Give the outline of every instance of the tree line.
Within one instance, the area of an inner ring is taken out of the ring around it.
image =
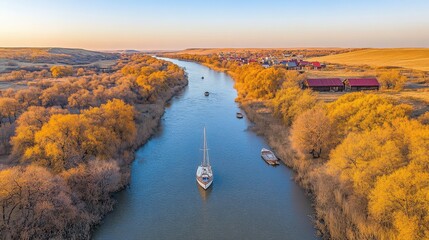
[[[57,75],[60,81],[40,80],[33,82],[29,88],[21,90],[10,89],[1,92],[0,103],[2,143],[11,145],[3,147],[4,153],[10,153],[11,166],[0,171],[0,235],[2,239],[90,239],[90,231],[113,206],[112,193],[124,187],[129,182],[129,164],[133,158],[134,150],[144,142],[151,133],[163,111],[164,103],[177,91],[188,83],[184,70],[174,64],[147,56],[135,54],[129,57],[128,61],[120,60],[117,66],[119,70],[111,74],[100,74],[64,77]],[[70,69],[60,67],[59,71],[66,70]]]

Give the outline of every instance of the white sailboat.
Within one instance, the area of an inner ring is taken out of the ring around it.
[[[213,174],[209,160],[208,150],[207,146],[206,137],[206,132],[204,127],[204,145],[203,150],[204,154],[203,156],[203,160],[200,166],[198,166],[196,174],[196,179],[199,185],[204,189],[206,189],[210,187],[213,181]]]

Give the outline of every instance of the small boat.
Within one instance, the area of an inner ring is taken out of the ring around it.
[[[202,76],[201,79],[204,79],[204,76]]]
[[[200,166],[198,166],[196,173],[196,180],[199,185],[205,190],[210,187],[213,181],[213,174],[209,160],[208,150],[207,146],[206,137],[206,132],[204,127],[204,143],[203,152],[204,152],[203,156],[203,160]]]
[[[239,112],[237,112],[236,115],[237,118],[242,119],[243,118],[243,114]]]
[[[207,90],[204,94],[205,96],[209,96],[209,92]]]
[[[263,148],[261,151],[261,155],[262,159],[266,161],[269,165],[276,166],[274,165],[279,165],[279,161],[278,159],[273,152],[267,149]]]

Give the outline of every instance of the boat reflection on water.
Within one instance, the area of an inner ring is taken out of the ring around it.
[[[203,201],[207,201],[212,192],[214,187],[212,183],[212,186],[211,187],[205,190],[206,189],[201,188],[197,182],[196,181],[196,185],[198,189],[200,195]]]

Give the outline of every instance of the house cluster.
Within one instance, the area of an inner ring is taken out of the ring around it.
[[[261,53],[222,53],[221,51],[218,55],[220,61],[233,61],[241,65],[253,63],[258,63],[265,67],[276,66],[285,66],[289,70],[320,70],[327,66],[319,62],[311,62],[303,60],[304,56],[303,55],[287,54],[278,54],[274,55]]]
[[[302,86],[303,89],[311,89],[315,91],[326,92],[354,91],[375,90],[379,90],[380,84],[376,78],[347,78],[343,80],[339,78],[308,78],[303,81]]]
[[[293,59],[289,60],[284,60],[280,62],[280,64],[285,66],[288,70],[321,70],[321,69],[326,67],[326,65],[319,62],[312,62],[301,60],[296,59]]]

